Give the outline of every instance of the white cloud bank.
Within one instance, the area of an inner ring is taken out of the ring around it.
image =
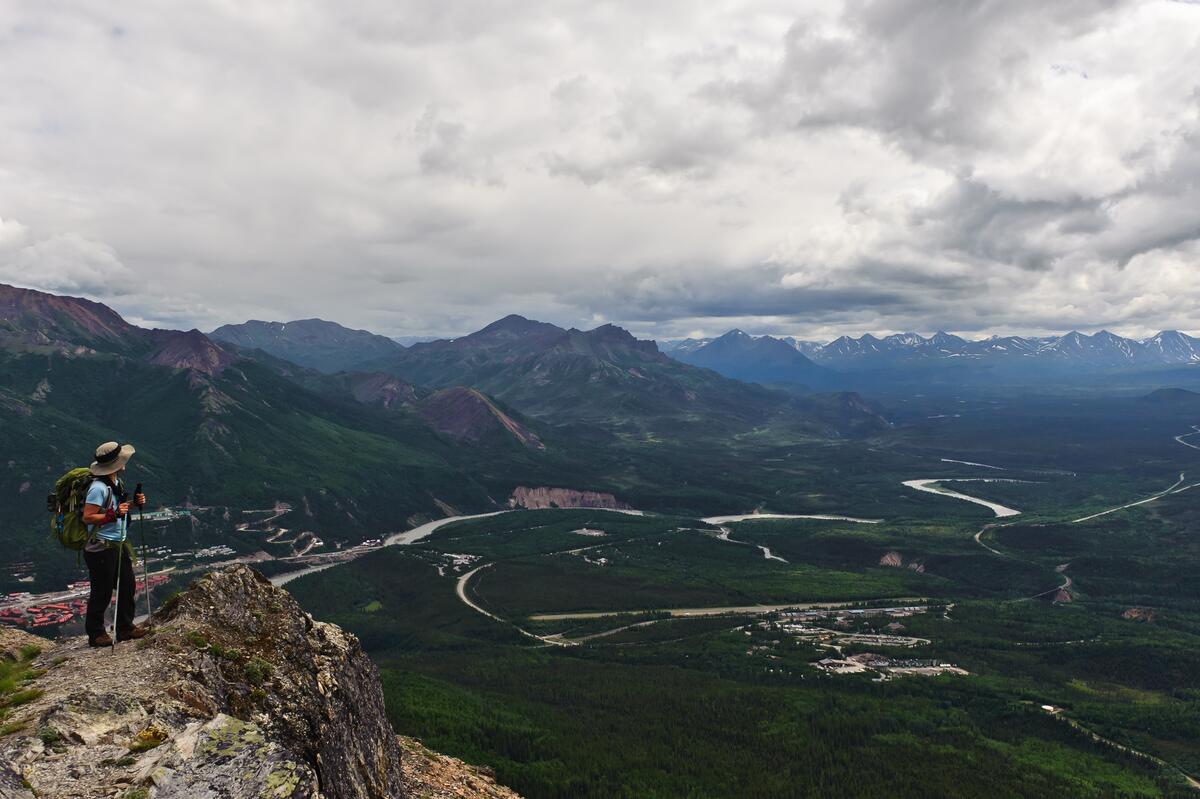
[[[206,0],[168,8],[146,0],[104,5],[49,0],[0,7],[0,218],[0,281],[95,296],[137,319],[175,327],[318,316],[389,333],[461,332],[513,311],[573,325],[609,319],[655,335],[743,328],[815,336],[870,330],[1036,331],[1108,327],[1138,334],[1169,326],[1200,332],[1200,70],[1200,5],[1165,1],[1083,0],[940,3],[911,0],[684,3],[487,2],[235,3]]]

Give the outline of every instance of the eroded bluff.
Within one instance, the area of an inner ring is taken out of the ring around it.
[[[24,703],[11,710],[0,737],[0,799],[94,799],[98,797],[196,799],[278,797],[337,799],[390,799],[408,796],[401,768],[401,750],[385,714],[377,672],[354,636],[333,625],[313,621],[289,595],[246,566],[237,566],[202,577],[170,604],[150,638],[118,644],[116,651],[88,649],[82,638],[47,647],[33,665],[43,671],[25,690]]]

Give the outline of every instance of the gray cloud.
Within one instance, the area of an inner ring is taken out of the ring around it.
[[[371,0],[342,7],[305,0],[274,10],[200,1],[167,12],[148,0],[87,8],[62,0],[8,8],[0,36],[0,66],[7,78],[0,108],[0,280],[101,298],[140,322],[202,329],[241,319],[321,316],[391,334],[460,333],[512,311],[576,326],[615,320],[651,336],[720,331],[730,326],[811,336],[913,328],[976,331],[1111,327],[1134,333],[1164,326],[1200,331],[1200,287],[1195,280],[1200,192],[1200,83],[1196,4],[1099,0],[928,3],[909,0],[785,3],[780,0],[732,0],[723,3],[441,2]]]
[[[0,220],[0,280],[16,285],[44,287],[53,291],[82,293],[105,298],[119,297],[131,293],[134,276],[111,247],[103,243],[89,240],[73,233],[56,234],[43,238],[32,238],[27,228],[17,222]]]

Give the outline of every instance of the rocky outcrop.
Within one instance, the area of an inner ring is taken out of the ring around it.
[[[405,784],[411,795],[420,799],[521,799],[517,793],[497,784],[488,770],[470,766],[457,759],[433,752],[413,738],[400,737],[399,742],[404,752],[402,763]]]
[[[44,671],[31,687],[42,694],[11,712],[0,746],[0,797],[54,799],[139,796],[181,799],[228,797],[305,797],[329,799],[389,799],[408,796],[401,777],[401,751],[387,719],[377,673],[354,636],[333,625],[313,621],[288,594],[248,567],[238,566],[200,578],[174,602],[150,638],[119,644],[114,651],[88,649],[84,640],[63,643],[41,655],[34,666]]]
[[[879,561],[879,566],[898,568],[903,567],[903,560],[901,554],[895,551],[889,551],[882,556]]]
[[[1151,622],[1155,621],[1157,614],[1154,609],[1142,607],[1132,607],[1122,612],[1121,617],[1124,619],[1145,622]]]
[[[509,500],[509,506],[530,509],[559,508],[592,508],[629,509],[630,506],[617,500],[613,494],[607,493],[561,488],[540,487],[532,488],[522,486],[515,489]]]
[[[899,552],[893,550],[886,553],[881,557],[878,563],[879,566],[893,568],[906,568],[919,574],[923,574],[925,570],[924,564],[915,560],[905,564],[903,557]]]

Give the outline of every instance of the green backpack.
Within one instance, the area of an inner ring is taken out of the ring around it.
[[[51,526],[54,534],[63,547],[78,552],[84,548],[89,538],[88,526],[84,523],[82,518],[87,492],[95,478],[86,466],[69,470],[57,480],[52,497],[53,504]]]

